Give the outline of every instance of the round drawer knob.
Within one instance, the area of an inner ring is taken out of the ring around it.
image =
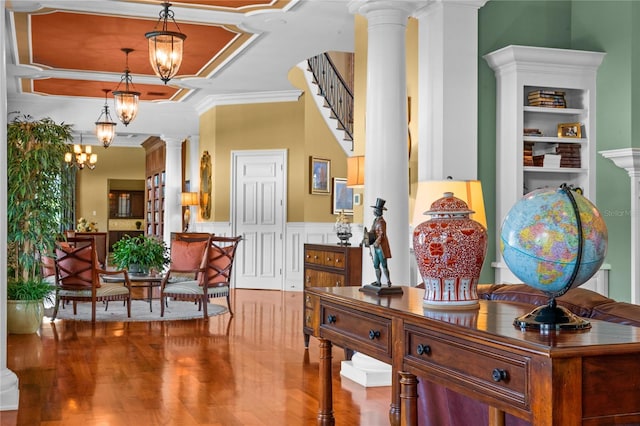
[[[418,344],[416,350],[417,354],[420,355],[428,355],[431,353],[431,349],[429,345],[423,344]]]
[[[369,333],[369,337],[372,341],[373,340],[380,337],[380,331],[374,330],[370,330]]]
[[[503,369],[495,368],[492,373],[492,377],[495,382],[499,382],[502,381],[507,380],[508,376],[508,375],[507,371]]]
[[[335,315],[331,315],[331,314],[327,316],[327,321],[329,324],[336,323],[337,319]]]

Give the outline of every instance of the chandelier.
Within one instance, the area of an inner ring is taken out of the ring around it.
[[[92,147],[89,145],[83,148],[83,143],[82,134],[80,134],[80,144],[73,144],[73,152],[67,152],[64,159],[70,168],[74,166],[81,170],[86,167],[92,170],[95,168],[97,161],[97,154],[92,153]]]
[[[120,121],[126,126],[134,119],[138,111],[138,104],[140,92],[130,90],[129,85],[133,86],[132,80],[129,69],[128,60],[129,53],[130,53],[134,50],[130,48],[122,48],[121,50],[126,54],[126,66],[120,82],[113,92],[115,104],[116,113]],[[125,85],[125,90],[118,90],[123,81]]]
[[[98,139],[103,145],[106,149],[111,144],[114,138],[115,134],[115,130],[116,124],[113,120],[110,115],[108,106],[107,101],[107,95],[110,90],[108,89],[102,89],[105,93],[105,103],[104,108],[100,115],[95,123],[95,132]]]
[[[175,20],[173,11],[169,10],[171,4],[167,2],[162,3],[163,9],[159,15],[160,17],[153,31],[145,33],[145,37],[149,40],[149,57],[151,66],[155,73],[165,84],[176,75],[182,62],[183,52],[183,46],[186,35],[181,32]],[[169,18],[175,24],[177,31],[168,31],[168,23]],[[162,30],[157,29],[162,21]]]

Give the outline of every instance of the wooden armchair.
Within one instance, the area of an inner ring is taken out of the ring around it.
[[[96,251],[99,263],[99,265],[102,269],[106,269],[108,248],[107,233],[105,232],[79,232],[72,230],[66,230],[65,234],[67,238],[75,238],[92,239],[95,241]]]
[[[230,281],[236,250],[242,237],[220,237],[213,235],[209,238],[200,272],[194,280],[171,282],[170,273],[166,276],[162,286],[162,302],[163,310],[166,297],[171,297],[177,300],[192,300],[198,302],[199,307],[203,312],[204,319],[208,319],[207,305],[210,298],[226,297],[229,313],[233,315],[230,300]]]
[[[131,314],[131,284],[126,270],[108,271],[100,268],[96,250],[96,240],[92,239],[68,237],[66,241],[56,243],[55,269],[56,273],[56,299],[54,311],[51,321],[55,320],[61,302],[73,302],[74,316],[77,312],[77,302],[91,302],[92,323],[95,323],[96,313],[96,305],[98,301],[106,302],[122,300],[126,302],[128,318]],[[101,275],[120,275],[124,275],[124,283],[106,283],[101,280]]]

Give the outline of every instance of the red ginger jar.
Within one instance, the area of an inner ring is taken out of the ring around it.
[[[418,225],[413,231],[413,245],[419,271],[425,286],[423,305],[429,308],[456,309],[472,309],[478,307],[477,285],[487,249],[487,232],[483,225],[469,218],[470,214],[474,213],[463,200],[455,197],[453,193],[446,192],[443,197],[432,203],[430,210],[424,213],[432,216],[432,218]]]

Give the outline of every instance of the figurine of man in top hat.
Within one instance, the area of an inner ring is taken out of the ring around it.
[[[391,281],[387,263],[387,259],[392,257],[390,248],[386,233],[386,222],[383,216],[383,211],[387,210],[385,206],[386,200],[377,197],[375,206],[371,206],[374,210],[375,217],[370,232],[372,235],[371,240],[375,234],[375,240],[370,244],[373,248],[371,253],[377,281],[371,284],[375,286],[381,286],[381,282],[382,270],[383,270],[388,282],[388,286],[391,286]]]

